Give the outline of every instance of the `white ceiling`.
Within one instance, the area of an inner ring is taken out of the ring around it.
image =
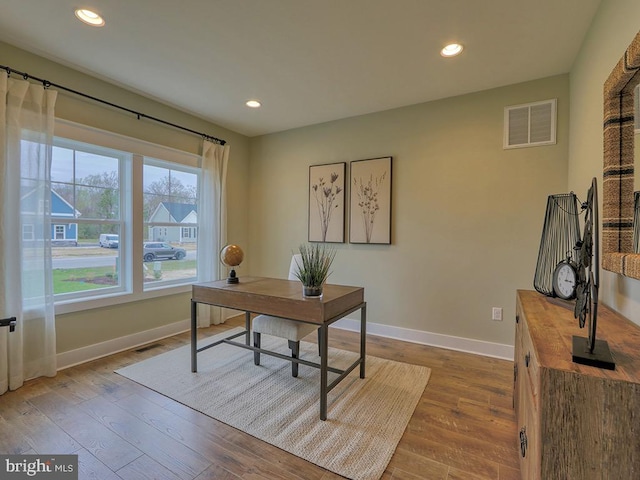
[[[569,72],[573,62],[601,0],[86,0],[0,0],[0,40],[156,99],[237,132],[252,136],[394,108]],[[106,17],[106,26],[93,29],[77,21],[73,12],[76,7],[92,8]],[[438,54],[442,46],[452,40],[464,44],[466,50],[457,58],[444,59]],[[243,102],[254,97],[264,103],[261,109],[248,109]],[[19,70],[21,65],[8,65]]]

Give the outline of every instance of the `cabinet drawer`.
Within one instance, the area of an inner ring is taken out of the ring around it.
[[[534,398],[530,386],[530,382],[523,377],[519,387],[519,402],[520,400],[518,419],[518,437],[517,439],[519,451],[521,478],[529,480],[540,480],[540,450],[541,452],[539,416],[534,405]]]
[[[518,375],[522,375],[522,381],[527,381],[532,397],[532,406],[537,412],[539,405],[539,392],[540,386],[539,363],[536,357],[535,350],[526,323],[526,319],[520,318],[521,328],[521,345],[519,363],[520,363]]]

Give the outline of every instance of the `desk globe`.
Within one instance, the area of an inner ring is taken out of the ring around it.
[[[240,281],[236,275],[235,268],[239,266],[243,260],[244,254],[241,248],[236,245],[231,244],[224,247],[221,251],[220,255],[220,259],[223,264],[231,269],[229,275],[227,279],[227,283],[237,283]]]

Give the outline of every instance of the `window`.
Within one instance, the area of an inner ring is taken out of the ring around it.
[[[195,227],[186,227],[182,228],[182,237],[183,241],[187,242],[190,241],[196,241],[197,235],[197,228]]]
[[[197,208],[199,176],[199,170],[166,162],[161,160],[145,157],[143,173],[143,206],[145,230],[148,234],[144,248],[143,258],[146,263],[154,261],[153,270],[145,266],[145,288],[155,288],[158,283],[178,282],[195,279],[197,275],[196,266],[196,248],[195,237],[185,236],[183,232],[195,229],[198,221]]]
[[[64,240],[65,238],[65,230],[66,230],[64,225],[54,225],[54,240]]]
[[[32,224],[24,224],[22,228],[22,237],[23,241],[33,241],[35,238],[34,229],[34,225]]]
[[[132,157],[130,153],[56,137],[52,154],[51,181],[51,210],[53,226],[52,251],[54,294],[60,300],[87,297],[102,293],[125,292],[128,283],[121,269],[124,264],[120,249],[116,249],[105,252],[100,249],[100,239],[105,234],[117,235],[126,230],[122,207],[129,208],[130,202],[123,196],[121,186],[124,182],[126,170],[130,170]]]
[[[54,291],[57,313],[63,313],[102,305],[136,300],[160,294],[158,290],[174,292],[185,291],[197,277],[197,248],[195,239],[199,177],[198,156],[62,121],[57,121],[51,168],[52,254]],[[33,234],[26,224],[23,228],[23,239]],[[190,231],[190,237],[183,235],[184,228]],[[149,242],[158,244],[151,249]]]

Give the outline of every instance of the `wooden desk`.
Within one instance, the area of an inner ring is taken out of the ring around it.
[[[366,332],[366,305],[363,288],[325,284],[321,298],[304,298],[301,282],[259,277],[243,277],[238,284],[230,284],[223,280],[193,285],[191,305],[191,356],[192,372],[197,372],[197,353],[225,342],[233,345],[320,369],[320,419],[327,420],[327,394],[356,367],[360,366],[360,378],[365,378]],[[319,325],[320,364],[293,358],[274,352],[255,347],[250,344],[250,317],[252,313],[276,316],[306,323]],[[245,331],[197,349],[197,303],[229,308],[245,312]],[[361,323],[360,332],[361,338],[359,359],[343,371],[328,365],[328,327],[336,321],[360,309]],[[329,385],[327,374],[331,371],[340,375]],[[245,343],[239,343],[233,339],[245,335]]]

